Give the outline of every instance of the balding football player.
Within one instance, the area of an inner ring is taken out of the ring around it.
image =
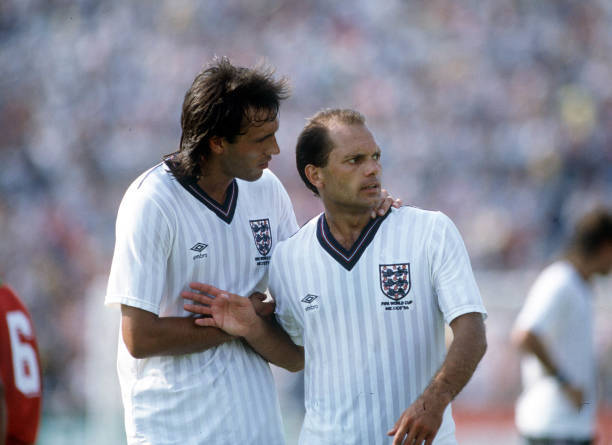
[[[295,344],[296,351],[305,351],[305,416],[299,444],[398,444],[457,445],[450,403],[467,383],[486,350],[484,319],[486,313],[461,236],[451,220],[442,213],[407,207],[393,209],[372,221],[369,216],[380,194],[381,152],[362,115],[352,110],[326,110],[312,117],[298,138],[296,153],[298,170],[307,187],[321,198],[325,211],[305,225],[293,236],[276,247],[270,265],[270,291],[276,301],[276,317]],[[186,305],[187,310],[213,316],[197,320],[198,324],[217,327],[241,337],[270,361],[282,364],[287,337],[265,335],[263,324],[243,298],[206,284],[192,283],[193,292],[185,292],[183,296],[208,306]],[[444,325],[449,323],[454,339],[446,351]]]

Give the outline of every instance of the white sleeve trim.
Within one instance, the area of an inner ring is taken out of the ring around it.
[[[159,307],[154,305],[147,301],[142,300],[137,298],[120,295],[107,295],[105,299],[105,305],[110,307],[118,305],[125,305],[148,311],[154,313],[155,315],[159,315]]]
[[[469,313],[481,313],[483,317],[483,321],[487,319],[488,315],[485,309],[482,305],[477,305],[473,304],[471,305],[467,305],[456,308],[448,314],[445,315],[445,323],[449,324],[456,318],[462,315]]]

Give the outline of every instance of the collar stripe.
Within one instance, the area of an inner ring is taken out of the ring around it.
[[[226,191],[226,198],[224,203],[220,204],[212,198],[200,187],[199,187],[195,178],[184,178],[180,179],[176,178],[182,187],[218,216],[222,220],[228,224],[231,224],[237,205],[237,197],[239,189],[236,179],[233,179]],[[170,162],[166,161],[167,166],[172,172],[172,166]]]
[[[225,206],[220,206],[218,203],[203,192],[201,188],[191,183],[188,187],[191,191],[208,204],[227,217],[231,209],[235,195],[235,191],[234,182],[232,182],[229,187],[231,190],[229,205]]]
[[[347,256],[344,252],[342,252],[346,250],[342,248],[342,251],[338,248],[335,247],[333,241],[328,238],[326,227],[321,227],[321,231],[324,238],[329,248],[333,249],[337,253],[342,256],[345,261],[350,261],[359,250],[361,246],[372,229],[378,226],[375,224],[371,225],[365,234],[360,234],[357,245],[352,246],[349,252],[351,256]],[[324,219],[322,218],[320,221],[320,225],[323,226]]]
[[[357,262],[373,239],[382,223],[390,213],[390,211],[383,216],[376,218],[368,223],[359,236],[357,240],[349,250],[344,249],[333,236],[326,222],[324,212],[319,218],[317,226],[317,238],[322,248],[326,251],[341,265],[346,269],[350,271]]]

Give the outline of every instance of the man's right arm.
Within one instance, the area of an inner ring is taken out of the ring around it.
[[[584,396],[581,389],[573,385],[564,375],[559,367],[553,361],[546,347],[537,334],[529,330],[517,329],[512,333],[512,341],[516,347],[525,353],[533,354],[540,362],[547,372],[556,378],[566,394],[573,404],[578,410],[582,405]]]
[[[176,355],[200,352],[236,338],[219,329],[212,327],[204,327],[196,325],[192,317],[159,317],[152,312],[126,305],[121,305],[122,321],[122,334],[125,345],[132,356],[136,358],[144,358],[163,355]]]

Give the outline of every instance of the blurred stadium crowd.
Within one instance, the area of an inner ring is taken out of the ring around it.
[[[214,55],[228,55],[236,64],[253,65],[262,59],[290,78],[294,95],[282,106],[279,142],[282,152],[271,165],[291,194],[299,221],[303,223],[320,209],[294,172],[293,143],[306,118],[322,107],[348,106],[363,111],[383,151],[384,183],[392,193],[412,205],[441,210],[451,216],[463,234],[476,269],[507,269],[541,268],[558,250],[560,242],[578,215],[596,203],[612,204],[612,3],[607,0],[508,1],[448,0],[330,2],[323,0],[127,1],[61,0],[5,0],[0,2],[0,247],[0,275],[20,293],[29,304],[39,336],[45,376],[45,410],[56,413],[80,411],[83,407],[82,372],[86,326],[82,317],[84,301],[92,282],[108,273],[114,242],[114,220],[122,193],[136,175],[176,148],[180,134],[179,117],[183,96],[198,70]],[[525,296],[516,294],[517,306]]]

